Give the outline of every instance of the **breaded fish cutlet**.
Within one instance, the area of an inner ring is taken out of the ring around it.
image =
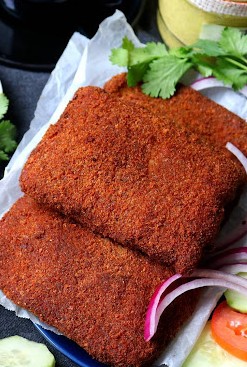
[[[185,273],[195,268],[202,256],[203,250],[215,237],[219,232],[226,210],[239,193],[246,179],[245,171],[237,159],[224,148],[215,147],[200,140],[198,136],[172,126],[140,106],[123,101],[97,87],[86,87],[78,90],[74,98],[68,105],[58,122],[50,127],[42,140],[31,154],[22,172],[20,182],[24,192],[53,209],[73,218],[93,231],[146,254],[177,272]]]
[[[174,96],[168,99],[153,98],[143,93],[140,85],[135,87],[127,87],[126,74],[122,73],[112,78],[105,84],[104,88],[107,92],[116,94],[118,97],[138,104],[161,117],[165,117],[166,120],[177,126],[181,126],[201,136],[215,144],[223,146],[229,141],[239,148],[247,156],[247,125],[245,121],[225,108],[217,104],[193,89],[189,87],[180,85],[177,90]]]
[[[149,342],[144,342],[144,321],[149,301],[159,283],[171,275],[169,269],[151,262],[147,257],[99,237],[53,212],[49,212],[29,198],[25,196],[18,200],[0,222],[0,288],[6,296],[20,306],[30,311],[46,323],[55,327],[66,336],[75,341],[97,360],[118,367],[129,367],[150,366],[152,361],[156,358],[181,325],[192,312],[195,302],[195,297],[187,294],[179,299],[167,309],[158,328],[157,335]]]

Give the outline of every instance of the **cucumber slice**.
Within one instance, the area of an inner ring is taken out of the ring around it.
[[[219,41],[221,36],[221,34],[225,27],[220,25],[212,24],[203,24],[202,26],[200,36],[199,34],[199,39],[203,39],[215,41]]]
[[[31,341],[19,336],[12,336],[0,340],[0,366],[3,367],[55,367],[55,358],[45,345],[43,344]]]
[[[186,360],[181,367],[247,367],[247,362],[241,360],[237,358],[230,354],[218,345],[213,339],[211,335],[211,326],[209,321],[206,325],[200,337],[189,355]]]
[[[229,290],[227,290],[224,294],[228,305],[232,308],[242,313],[247,313],[247,297],[235,291]],[[247,273],[238,273],[237,275],[242,277],[247,278]]]

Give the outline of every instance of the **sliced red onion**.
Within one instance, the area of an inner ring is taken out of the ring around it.
[[[193,82],[190,86],[195,90],[199,91],[205,89],[207,89],[213,87],[223,87],[232,88],[229,86],[227,86],[222,83],[224,82],[222,82],[211,76],[211,77],[200,78]]]
[[[191,275],[191,277],[204,278],[213,279],[217,279],[227,281],[236,284],[243,287],[247,289],[247,279],[240,277],[236,275],[231,274],[227,272],[222,271],[222,268],[221,270],[201,269],[196,269]]]
[[[228,264],[220,268],[221,271],[233,274],[243,273],[247,273],[247,264],[237,263],[233,264]]]
[[[227,272],[217,270],[205,269],[196,269],[189,277],[201,277],[198,279],[192,280],[180,285],[175,289],[171,291],[164,295],[165,290],[166,291],[168,287],[182,276],[178,274],[165,281],[157,290],[151,300],[148,309],[146,317],[144,336],[145,340],[148,341],[152,338],[156,331],[161,316],[164,311],[177,297],[190,290],[208,286],[214,286],[233,290],[247,296],[247,279],[234,275],[237,272],[246,271],[243,269],[242,264],[234,264],[233,268],[229,266],[224,268]],[[162,294],[165,297],[160,301]],[[244,265],[244,269],[247,267],[247,265]],[[186,280],[187,276],[182,278]]]
[[[148,335],[148,338],[145,337],[146,342],[151,339],[155,333],[161,316],[165,309],[178,297],[187,291],[203,287],[211,286],[222,287],[224,292],[227,288],[228,289],[234,290],[242,294],[247,296],[247,287],[244,287],[235,282],[228,281],[223,279],[216,278],[212,278],[208,279],[207,278],[203,279],[197,279],[186,283],[179,286],[174,290],[167,294],[159,304],[156,312],[154,325],[152,325],[152,329],[145,330],[145,335]],[[239,279],[240,277],[235,276],[231,276]],[[148,324],[145,325],[148,327]],[[230,274],[225,274],[228,275]]]
[[[247,247],[241,247],[237,248],[229,249],[218,254],[210,258],[210,267],[215,269],[223,266],[224,265],[230,264],[234,262],[246,262],[247,264]]]
[[[236,157],[240,162],[243,166],[247,174],[247,159],[243,153],[235,146],[231,143],[229,141],[226,145],[226,147],[230,152],[236,156]]]
[[[163,283],[158,287],[153,295],[149,304],[145,322],[145,329],[144,336],[146,341],[150,340],[150,339],[155,332],[155,317],[158,305],[160,301],[160,299],[163,294],[170,285],[178,279],[182,277],[180,274],[175,274],[169,278]]]
[[[229,89],[233,89],[232,88],[230,85],[226,85],[221,81],[220,81],[213,77],[204,77],[206,78],[202,78],[198,79],[190,85],[193,89],[199,91],[210,88],[219,87],[224,87]],[[245,87],[238,91],[240,93],[247,97],[247,88],[245,85]]]

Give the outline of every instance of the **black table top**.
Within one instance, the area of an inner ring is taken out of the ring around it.
[[[19,69],[0,64],[0,77],[4,90],[10,101],[10,105],[8,115],[12,122],[16,124],[18,131],[18,141],[20,141],[23,135],[28,128],[33,117],[37,102],[42,91],[49,77],[50,72],[31,71],[27,70]],[[19,335],[27,338],[31,340],[41,342],[47,345],[49,349],[55,356],[57,367],[76,367],[77,365],[70,360],[48,343],[37,330],[30,320],[20,318],[15,316],[14,312],[8,311],[0,305],[0,339],[12,335]],[[161,40],[156,25],[156,20],[157,0],[146,0],[145,6],[142,14],[135,26],[135,31],[137,35],[142,42]]]

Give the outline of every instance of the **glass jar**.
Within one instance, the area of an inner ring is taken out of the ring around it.
[[[191,44],[196,41],[201,33],[203,25],[208,24],[236,27],[244,29],[247,29],[247,0],[235,0],[231,1],[227,0],[159,0],[157,20],[158,26],[161,36],[166,44],[170,47],[174,47]]]

